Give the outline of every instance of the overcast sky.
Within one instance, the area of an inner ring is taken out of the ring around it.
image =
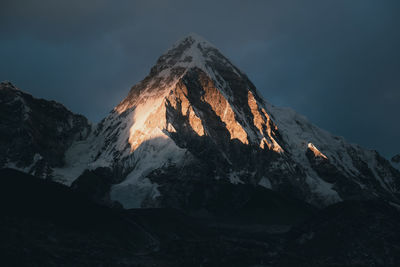
[[[92,122],[97,122],[127,95],[130,87],[145,77],[159,56],[177,40],[191,32],[197,33],[215,45],[238,67],[245,72],[268,101],[275,105],[291,107],[308,118],[318,126],[367,148],[376,149],[388,158],[400,152],[400,0],[359,0],[294,1],[276,0],[211,1],[125,0],[65,0],[1,0],[0,8],[0,80],[9,80],[21,89],[36,96],[61,102],[71,110],[86,115]]]

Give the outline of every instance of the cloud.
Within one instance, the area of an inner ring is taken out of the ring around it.
[[[400,1],[347,1],[270,1],[252,0],[214,1],[152,0],[148,1],[108,0],[67,1],[55,0],[34,1],[30,0],[17,1],[3,0],[0,9],[0,59],[0,79],[11,80],[23,89],[37,96],[58,100],[74,111],[86,114],[92,121],[98,121],[127,94],[130,87],[145,76],[158,57],[175,41],[190,32],[197,32],[213,43],[240,68],[245,71],[267,100],[275,104],[292,107],[323,128],[369,148],[376,148],[387,156],[399,152],[400,126],[398,122],[400,81],[398,75],[400,68],[400,37],[398,33]]]

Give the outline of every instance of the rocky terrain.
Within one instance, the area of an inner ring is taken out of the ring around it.
[[[398,229],[400,217],[399,208],[378,200],[362,201],[344,201],[317,211],[271,191],[266,205],[259,205],[258,209],[247,209],[235,218],[247,218],[247,220],[232,220],[233,213],[229,214],[225,220],[203,220],[188,216],[176,209],[139,209],[125,210],[116,208],[112,209],[94,203],[82,195],[61,184],[31,176],[15,170],[3,169],[0,173],[2,187],[0,187],[0,235],[0,256],[2,264],[6,266],[398,266],[400,262],[400,233]],[[272,216],[261,224],[251,224],[257,215],[267,217],[268,213]]]
[[[93,154],[85,159],[90,169],[109,168],[114,175],[109,184],[109,194],[102,197],[121,203],[126,208],[149,207],[173,207],[185,209],[194,209],[190,197],[195,194],[198,183],[221,184],[227,183],[260,186],[289,195],[319,207],[349,199],[368,199],[377,197],[399,203],[400,174],[391,163],[376,152],[348,143],[341,137],[334,136],[310,123],[306,118],[287,108],[278,108],[265,101],[248,78],[211,44],[198,36],[191,35],[179,41],[159,59],[146,78],[131,89],[128,95],[96,128],[86,147]],[[197,203],[197,211],[208,208]],[[203,203],[208,202],[207,195],[203,195]]]
[[[74,114],[57,102],[37,99],[17,88],[9,82],[2,82],[0,85],[0,167],[10,167],[19,169],[31,174],[45,178],[52,176],[53,168],[57,167],[61,167],[65,165],[65,154],[68,148],[70,148],[73,142],[85,139],[89,136],[91,129],[88,121],[84,116]]]
[[[81,185],[98,200],[110,204],[118,202],[125,208],[152,207],[172,207],[195,212],[208,209],[208,194],[202,194],[203,200],[192,200],[200,183],[226,186],[226,184],[259,186],[283,193],[319,207],[349,199],[362,199],[381,198],[399,204],[400,173],[395,166],[376,152],[348,143],[341,137],[334,136],[310,123],[306,118],[287,108],[278,108],[265,101],[248,78],[211,44],[197,35],[190,35],[178,42],[161,57],[145,79],[133,87],[126,98],[99,124],[92,127],[83,116],[74,114],[58,103],[34,98],[6,82],[1,84],[1,120],[0,124],[1,144],[0,166],[11,167],[77,187]],[[90,172],[96,173],[96,177],[86,178]]]
[[[98,124],[92,125],[84,116],[73,113],[57,102],[34,98],[8,82],[0,83],[0,195],[2,208],[0,234],[1,258],[15,266],[332,266],[400,266],[399,208],[400,204],[400,155],[395,156],[389,161],[373,150],[368,150],[322,130],[291,109],[276,107],[265,100],[247,77],[211,44],[197,35],[189,35],[176,43],[159,59],[145,79],[133,86],[126,97]]]

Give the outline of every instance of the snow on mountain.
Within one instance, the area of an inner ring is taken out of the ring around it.
[[[342,137],[336,137],[312,124],[303,116],[290,109],[277,107],[265,101],[246,75],[237,68],[214,46],[199,36],[192,34],[177,42],[159,58],[147,77],[132,87],[127,97],[118,104],[107,117],[92,129],[83,123],[75,133],[87,129],[83,138],[68,138],[68,145],[62,149],[62,164],[52,166],[53,179],[69,184],[86,169],[109,168],[113,174],[108,197],[121,203],[125,208],[171,206],[185,209],[189,208],[200,209],[209,197],[206,193],[197,191],[199,183],[206,184],[211,188],[218,186],[224,189],[226,184],[262,186],[308,202],[317,206],[323,206],[346,199],[363,199],[379,197],[399,204],[400,173],[385,159],[377,153],[346,142]],[[23,119],[34,109],[29,105],[23,105],[19,116]],[[68,114],[69,122],[76,117]],[[65,127],[60,127],[61,133],[65,132]]]
[[[91,130],[90,124],[84,116],[74,114],[57,102],[37,99],[17,88],[9,82],[1,82],[0,88],[0,167],[9,167],[17,169],[42,177],[52,177],[54,168],[61,167],[65,165],[65,152],[75,141],[84,140],[89,134]]]
[[[103,144],[91,166],[105,166],[122,169],[125,178],[111,187],[111,198],[120,202],[128,208],[150,205],[159,205],[172,193],[167,190],[166,179],[160,177],[170,176],[188,180],[207,176],[232,182],[257,184],[280,191],[287,192],[314,204],[323,205],[354,197],[378,195],[396,199],[399,192],[399,175],[386,160],[373,151],[365,150],[356,145],[349,145],[343,138],[334,136],[310,123],[306,118],[289,109],[276,107],[264,101],[250,80],[211,44],[197,35],[192,34],[177,42],[159,59],[146,78],[131,89],[128,95],[100,124],[95,133],[98,140],[102,140]],[[208,170],[200,170],[193,174],[190,169],[200,165],[206,165]]]

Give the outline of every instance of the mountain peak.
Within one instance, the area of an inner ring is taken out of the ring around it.
[[[9,81],[5,80],[5,81],[0,82],[0,89],[8,89],[19,90],[16,86]]]
[[[152,68],[151,73],[160,76],[169,76],[172,69],[177,70],[198,68],[206,72],[208,72],[209,63],[217,60],[225,64],[232,65],[219,51],[215,46],[199,35],[194,33],[191,33],[179,40],[159,58],[155,66]]]
[[[179,40],[159,58],[154,66],[152,67],[148,76],[138,84],[132,87],[128,95],[114,110],[121,113],[134,106],[142,99],[151,96],[161,96],[169,93],[172,88],[174,88],[179,81],[193,71],[204,74],[207,76],[223,95],[233,97],[233,91],[240,90],[243,95],[250,89],[258,100],[262,101],[257,95],[255,88],[244,74],[237,68],[212,44],[202,37],[194,33],[190,34]],[[234,86],[230,88],[225,81],[232,79],[236,81],[241,81],[239,86]]]
[[[190,34],[178,42],[161,57],[148,76],[132,87],[127,97],[93,130],[85,119],[66,110],[53,102],[34,99],[14,90],[10,83],[2,83],[0,92],[1,116],[8,119],[0,121],[0,148],[0,166],[21,166],[40,175],[48,174],[60,181],[71,182],[86,168],[100,171],[111,178],[106,181],[101,180],[93,187],[98,198],[120,202],[126,208],[172,206],[179,209],[207,210],[207,205],[225,208],[208,197],[216,194],[214,183],[229,184],[259,185],[308,202],[318,207],[348,199],[368,199],[377,197],[400,204],[400,172],[393,168],[390,163],[375,151],[366,150],[356,145],[349,144],[342,138],[334,136],[310,123],[306,118],[289,109],[267,105],[251,81],[212,45],[196,34]],[[247,193],[247,191],[233,191],[228,197],[222,196],[218,201]],[[200,184],[213,191],[204,191]],[[235,199],[235,205],[243,206]],[[97,193],[99,187],[103,193]]]
[[[215,49],[215,46],[208,41],[203,37],[195,33],[189,33],[189,34],[179,40],[173,45],[171,49],[173,49],[177,47],[183,43],[185,44],[188,43],[195,46],[199,44],[204,47],[210,47]]]

